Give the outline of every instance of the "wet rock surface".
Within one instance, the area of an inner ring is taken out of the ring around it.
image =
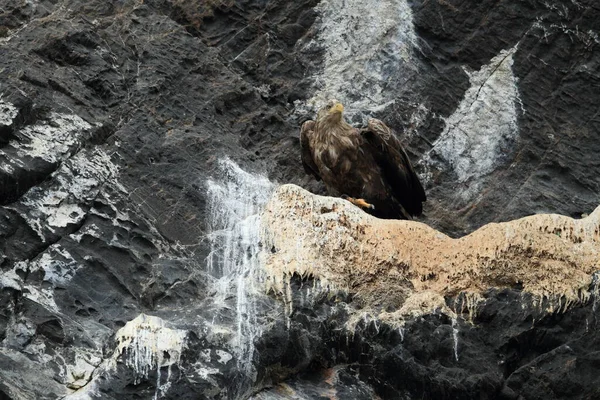
[[[334,0],[272,1],[92,1],[0,0],[0,397],[13,399],[100,398],[281,398],[281,386],[257,395],[260,388],[282,384],[300,397],[391,398],[596,398],[598,371],[595,297],[564,312],[544,313],[524,302],[520,286],[487,292],[471,323],[436,312],[407,322],[401,331],[368,316],[357,322],[361,305],[351,294],[330,296],[305,279],[292,279],[286,296],[266,295],[256,241],[260,210],[276,183],[295,183],[316,193],[325,193],[321,184],[306,176],[300,165],[298,128],[322,99],[332,96],[344,102],[355,124],[373,114],[400,133],[429,197],[422,222],[455,237],[487,224],[547,211],[578,218],[593,211],[599,203],[598,24],[600,9],[592,0],[515,2],[415,1],[362,2]],[[165,348],[147,339],[152,337],[167,338]],[[462,301],[460,296],[446,299],[449,307]]]

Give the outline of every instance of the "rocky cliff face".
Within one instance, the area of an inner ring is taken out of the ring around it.
[[[278,185],[292,182],[321,195],[324,187],[304,174],[299,161],[298,127],[328,97],[343,101],[354,123],[376,115],[400,134],[430,197],[421,222],[454,238],[487,224],[539,213],[556,213],[584,220],[567,223],[575,229],[591,222],[600,194],[598,91],[600,10],[594,1],[370,1],[128,0],[116,2],[71,0],[0,0],[0,397],[15,399],[98,398],[277,398],[329,396],[335,398],[592,398],[599,396],[594,253],[561,225],[560,238],[553,230],[539,255],[526,247],[525,227],[503,241],[504,267],[534,265],[540,274],[488,279],[484,270],[473,267],[477,252],[461,252],[462,284],[420,302],[427,311],[442,301],[450,312],[427,312],[399,323],[380,317],[401,310],[416,280],[372,291],[379,302],[368,305],[356,291],[303,276],[272,282],[265,263],[263,208]],[[430,266],[422,285],[438,281],[443,274]],[[574,255],[553,252],[559,245],[570,246]],[[540,293],[529,289],[538,281],[548,285]],[[554,281],[545,268],[563,272]],[[468,283],[477,286],[476,305]]]

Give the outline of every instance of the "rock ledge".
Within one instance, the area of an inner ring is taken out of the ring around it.
[[[314,195],[295,185],[284,185],[277,189],[263,213],[264,240],[270,250],[265,261],[270,287],[281,293],[289,293],[289,280],[294,274],[315,278],[322,286],[355,294],[371,307],[393,309],[396,319],[426,313],[438,308],[446,308],[444,297],[465,294],[471,306],[475,305],[483,292],[490,288],[522,287],[524,293],[530,293],[538,306],[547,311],[565,310],[570,304],[588,301],[596,288],[591,275],[600,269],[600,207],[582,220],[554,214],[539,214],[504,223],[489,224],[462,238],[453,239],[420,222],[376,219],[341,199]]]

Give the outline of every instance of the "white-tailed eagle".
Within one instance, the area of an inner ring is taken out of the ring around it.
[[[354,128],[345,121],[342,114],[344,108],[342,104],[336,101],[331,101],[317,112],[316,121],[306,121],[301,128],[302,163],[306,171],[318,179],[322,179],[331,195],[343,197],[371,214],[381,218],[400,219],[409,219],[422,213],[422,203],[427,200],[424,190],[400,142],[391,129],[378,119],[370,119],[366,128]]]

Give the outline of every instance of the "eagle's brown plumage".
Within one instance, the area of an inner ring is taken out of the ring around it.
[[[315,121],[307,121],[302,125],[301,134],[302,161],[305,170],[324,182],[330,194],[338,196],[348,196],[352,198],[364,199],[367,203],[352,200],[354,204],[360,205],[366,208],[371,205],[370,213],[381,218],[407,219],[422,214],[422,203],[427,199],[424,190],[400,142],[391,130],[381,120],[369,119],[367,128],[357,129],[345,122],[342,115],[343,105],[332,100],[328,105],[319,110]]]

